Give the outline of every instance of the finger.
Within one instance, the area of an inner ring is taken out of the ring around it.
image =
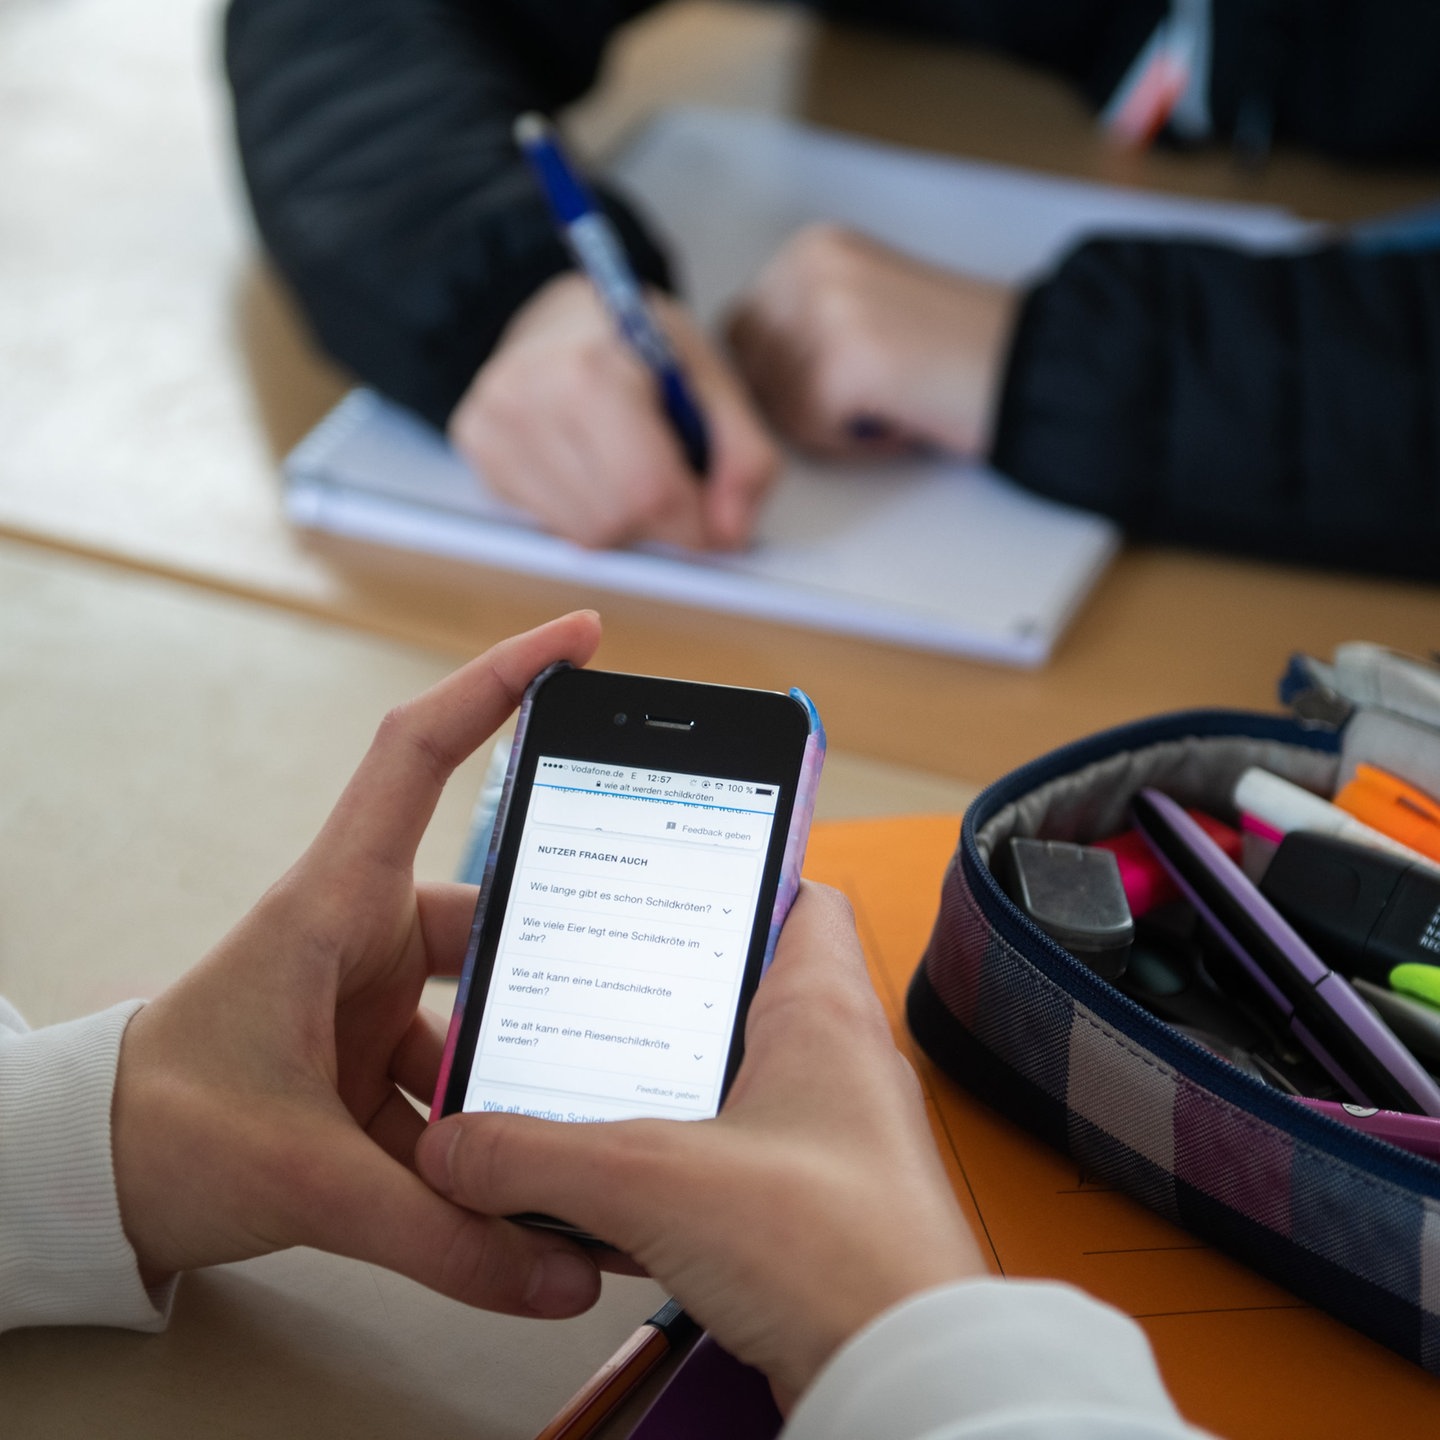
[[[870,979],[848,900],[838,891],[806,881],[802,885],[781,933],[774,960],[759,986],[746,1023],[746,1054],[731,1094],[731,1104],[745,1094],[761,1068],[766,1072],[767,1084],[773,1085],[775,1069],[795,1070],[801,1077],[812,1064],[834,1065],[824,1057],[840,1035],[846,1045],[875,1044],[887,1054],[893,1048],[888,1021]]]
[[[802,880],[783,926],[765,983],[773,991],[816,985],[825,987],[828,981],[846,988],[861,988],[872,994],[851,903],[841,890],[808,880]]]
[[[764,413],[784,435],[809,451],[842,457],[866,452],[866,446],[851,433],[851,420],[874,409],[875,395],[863,372],[865,316],[863,265],[870,248],[836,227],[821,226],[800,234],[778,255],[730,318],[728,338],[736,359]]]
[[[615,489],[624,482],[625,474],[609,475],[597,464],[586,430],[595,423],[591,408],[598,405],[608,412],[615,404],[602,388],[601,393],[585,393],[582,400],[563,404],[557,400],[547,407],[543,421],[533,416],[523,434],[515,436],[517,474],[512,480],[512,499],[536,515],[548,531],[582,545],[593,547],[608,543]]]
[[[539,416],[544,407],[534,385],[526,383],[523,375],[513,379],[508,366],[493,374],[488,367],[453,414],[447,428],[452,443],[497,497],[533,515],[546,529],[569,536],[565,523],[573,510],[563,482],[566,457],[555,448],[550,426]]]
[[[650,1272],[638,1261],[609,1245],[594,1246],[592,1257],[600,1270],[605,1273],[629,1276],[633,1278],[649,1278]]]
[[[461,439],[478,440],[492,451],[486,473],[499,491],[537,516],[548,529],[588,547],[613,546],[639,538],[694,545],[704,539],[694,485],[657,404],[654,376],[624,344],[588,289],[578,295],[557,291],[559,333],[547,336],[544,343],[523,344],[487,366],[473,412],[451,425]]]
[[[498,477],[505,469],[498,443],[497,429],[490,421],[487,408],[476,387],[473,383],[452,413],[446,425],[446,435],[451,445],[467,463],[494,490],[503,495],[503,484]]]
[[[678,440],[660,408],[652,376],[644,372],[632,377],[634,384],[627,388],[626,402],[590,419],[586,436],[592,469],[610,482],[604,487],[607,510],[600,533],[602,544],[621,544],[643,539],[698,549],[704,544],[705,532],[701,509],[702,481],[689,468]]]
[[[763,501],[779,474],[780,453],[749,400],[728,375],[723,383],[706,386],[703,401],[711,426],[712,458],[710,473],[701,495],[707,540],[717,547],[734,548],[748,543],[754,533]]]
[[[780,455],[739,376],[718,349],[700,331],[691,317],[673,305],[664,312],[682,361],[688,369],[710,434],[710,464],[700,496],[706,543],[726,548],[745,544],[752,536],[762,498],[776,479]]]
[[[426,1009],[416,1013],[392,1054],[388,1072],[390,1079],[408,1093],[428,1106],[434,1094],[447,1040],[448,1028],[446,1021]],[[417,1130],[410,1138],[410,1146],[419,1135]],[[408,1148],[404,1154],[408,1162]]]
[[[793,1000],[803,1006],[808,995],[840,997],[883,1023],[885,1014],[870,978],[849,900],[840,890],[803,880],[780,935],[773,962],[764,980],[772,1003]]]
[[[431,975],[443,977],[459,976],[467,949],[478,896],[478,887],[459,883],[428,882],[415,885],[420,928]]]
[[[545,498],[547,529],[587,548],[602,548],[618,543],[622,535],[623,492],[629,480],[629,472],[600,458],[594,436],[597,423],[609,423],[611,411],[622,410],[629,398],[614,394],[608,382],[585,395],[583,403],[573,402],[554,411],[545,440],[551,489]],[[592,407],[597,405],[605,415],[603,422]]]
[[[412,1169],[415,1146],[425,1127],[425,1119],[399,1090],[392,1089],[379,1108],[364,1127],[367,1135],[393,1160]]]
[[[644,538],[694,546],[704,539],[696,484],[657,404],[654,377],[613,335],[602,344],[564,350],[530,390],[525,409],[502,424],[509,442],[503,453],[510,469],[494,478],[507,497],[534,513],[548,529],[589,548],[611,547]]]
[[[878,418],[873,393],[863,385],[857,385],[853,374],[855,345],[852,335],[825,328],[812,318],[807,327],[790,337],[791,351],[790,364],[782,369],[776,362],[768,380],[768,392],[786,432],[800,446],[817,454],[843,456],[856,450],[850,434],[850,421],[856,413],[864,412]]]
[[[568,1221],[624,1251],[636,1250],[634,1196],[669,1193],[663,1175],[686,1172],[682,1156],[696,1121],[684,1126],[659,1122],[616,1122],[589,1124],[545,1121],[513,1115],[467,1113],[449,1116],[428,1127],[414,1154],[419,1174],[440,1193],[464,1206],[502,1215],[537,1210]]]
[[[748,545],[755,536],[764,501],[779,475],[780,461],[778,452],[763,431],[747,424],[745,435],[727,435],[724,418],[714,427],[719,438],[709,484],[703,493],[703,511],[707,541],[716,548],[735,549]]]
[[[501,1213],[537,1209],[556,1214],[628,1250],[635,1240],[624,1228],[634,1209],[623,1204],[625,1194],[671,1192],[687,1170],[692,1145],[703,1142],[704,1121],[681,1126],[654,1122],[621,1122],[597,1125],[551,1123],[518,1116],[465,1114],[448,1117],[431,1126],[417,1146],[416,1159],[422,1177],[459,1203]],[[777,1056],[780,1067],[802,1069],[813,1064],[812,1052],[830,1047],[836,1034],[861,1032],[890,1048],[888,1024],[870,983],[848,903],[839,892],[804,883],[782,933],[774,963],[759,987],[747,1028],[747,1054],[736,1089],[757,1060]]]
[[[579,398],[589,404],[589,391],[574,372],[579,352],[572,346],[538,353],[523,345],[502,347],[482,369],[451,417],[447,427],[451,440],[498,496],[535,516],[548,531],[576,539],[585,514],[585,493],[576,491],[575,462],[567,446],[557,443],[557,418],[567,415]]]
[[[417,846],[452,770],[487,738],[516,706],[527,685],[541,670],[562,660],[584,665],[599,644],[599,615],[582,609],[500,643],[414,700],[393,710],[384,718],[371,746],[319,835],[314,850],[344,864],[360,855],[383,866],[410,871]]]
[[[329,1160],[298,1218],[297,1241],[384,1266],[464,1303],[510,1314],[553,1317],[574,1315],[590,1307],[599,1293],[598,1270],[581,1249],[562,1237],[477,1214],[448,1203],[410,1171],[390,1160],[360,1131],[352,1131],[346,1143],[329,1143]]]
[[[798,320],[772,305],[764,294],[758,293],[732,315],[728,331],[729,345],[750,392],[769,423],[790,440],[805,440],[808,400],[815,360],[806,341],[805,327]]]

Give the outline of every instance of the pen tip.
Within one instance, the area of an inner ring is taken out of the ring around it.
[[[536,144],[544,140],[549,130],[549,124],[543,115],[535,112],[526,112],[516,118],[513,128],[513,135],[517,144],[523,147]]]

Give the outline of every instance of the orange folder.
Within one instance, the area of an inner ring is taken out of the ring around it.
[[[903,1021],[905,991],[930,935],[943,874],[958,837],[959,816],[922,816],[818,824],[811,835],[806,875],[845,891],[853,903],[873,981],[890,1016],[897,1042],[917,1066],[940,1149],[959,1197],[997,1273],[1071,1281],[1135,1317],[1149,1334],[1171,1393],[1188,1420],[1234,1440],[1350,1440],[1379,1433],[1392,1440],[1440,1433],[1440,1379],[1312,1307],[1133,1201],[1086,1176],[1074,1162],[1015,1127],[948,1080],[911,1042]]]

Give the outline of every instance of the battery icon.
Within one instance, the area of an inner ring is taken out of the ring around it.
[[[755,787],[754,792],[756,795],[769,796],[773,794],[773,789],[769,788]]]

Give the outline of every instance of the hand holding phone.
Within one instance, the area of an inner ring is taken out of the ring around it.
[[[915,1073],[896,1049],[890,1025],[871,984],[852,915],[843,895],[805,883],[750,1012],[745,1059],[720,1117],[688,1126],[647,1122],[562,1126],[511,1115],[456,1115],[430,1127],[415,1151],[419,1173],[445,1196],[488,1214],[540,1210],[566,1215],[630,1255],[730,1352],[769,1375],[782,1409],[806,1388],[830,1354],[877,1316],[906,1296],[987,1270],[936,1151]]]
[[[745,1015],[796,889],[825,743],[813,705],[797,690],[791,695],[558,667],[535,680],[523,705],[435,1100],[434,1117],[459,1111],[498,1112],[573,1122],[641,1118],[702,1119],[715,1115],[740,1062]]]
[[[410,1161],[425,1124],[406,1096],[432,1093],[441,1056],[443,1024],[419,1007],[427,978],[458,973],[475,903],[469,887],[416,882],[413,859],[449,774],[509,716],[528,679],[563,656],[582,664],[599,643],[598,616],[581,611],[501,643],[417,698],[392,710],[319,835],[290,870],[205,958],[136,1013],[123,1031],[110,1116],[111,1161],[120,1216],[146,1286],[174,1272],[306,1245],[385,1266],[469,1304],[529,1316],[573,1315],[592,1305],[600,1283],[593,1263],[560,1237],[515,1227],[445,1202],[416,1176]]]

